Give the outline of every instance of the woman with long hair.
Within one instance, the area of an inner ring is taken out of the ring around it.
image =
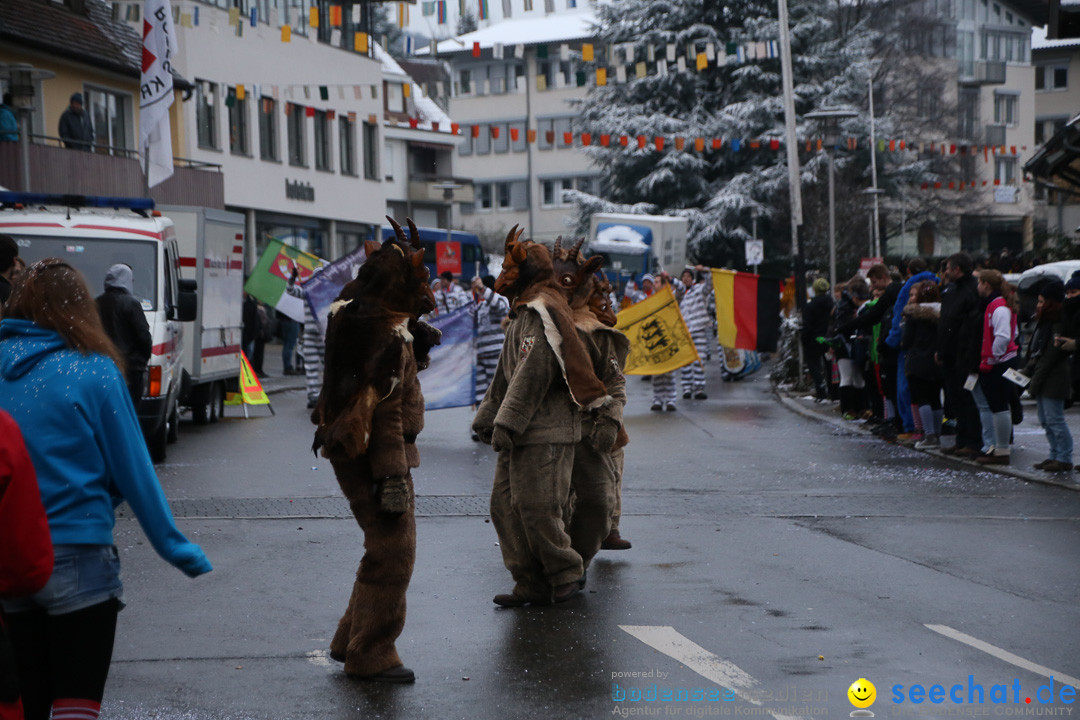
[[[978,407],[983,430],[983,454],[976,458],[976,462],[983,464],[1010,465],[1012,418],[1010,403],[1013,391],[1003,374],[1013,363],[1018,354],[1017,335],[1017,318],[1010,287],[998,270],[979,270],[977,288],[982,301],[982,337],[978,380],[972,394]]]
[[[113,542],[114,506],[127,500],[157,554],[193,578],[212,569],[204,553],[177,529],[152,465],[124,379],[122,359],[104,331],[93,296],[79,272],[60,259],[47,259],[30,266],[13,292],[0,325],[0,406],[21,426],[35,471],[54,546],[54,569],[43,589],[27,597],[1,600],[15,652],[26,719],[75,718],[90,720],[98,715],[112,654],[117,615],[123,605],[119,558]]]
[[[923,437],[911,442],[917,449],[939,448],[943,414],[941,399],[942,383],[942,370],[935,360],[941,304],[941,296],[937,283],[926,279],[911,288],[909,303],[902,310],[904,317],[902,323],[903,331],[901,347],[906,353],[905,373],[907,377],[913,415],[922,429]]]

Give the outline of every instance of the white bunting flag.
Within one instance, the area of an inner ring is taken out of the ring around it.
[[[677,60],[677,67],[679,72],[685,72],[687,68],[686,61],[686,57],[680,56]]]
[[[705,51],[706,58],[711,62],[715,60],[715,48],[714,44],[710,42],[706,44]]]
[[[169,110],[174,100],[172,68],[178,47],[169,0],[147,0],[144,5],[142,63],[140,81],[140,109],[139,146],[143,156],[143,167],[147,180],[147,186],[151,188],[174,175]]]
[[[560,60],[565,62],[570,60],[570,49],[568,44],[564,43],[560,45]]]
[[[624,64],[619,64],[616,68],[616,82],[622,84],[626,82],[626,68]]]
[[[676,56],[676,47],[673,43],[669,43],[666,48],[666,59],[668,63],[675,62]]]
[[[668,62],[664,59],[658,60],[656,65],[657,69],[657,75],[660,77],[664,77],[668,75]]]
[[[492,53],[493,58],[498,59],[504,59],[504,48],[503,44],[499,43],[494,43]]]
[[[516,44],[514,55],[516,59],[522,59],[524,56],[524,44]]]

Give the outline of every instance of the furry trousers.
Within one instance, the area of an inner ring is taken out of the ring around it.
[[[409,510],[399,515],[379,512],[377,487],[364,457],[348,461],[332,461],[339,483],[364,534],[364,550],[347,608],[339,623],[330,647],[331,657],[344,661],[346,674],[361,677],[374,675],[403,664],[396,650],[395,642],[403,629],[406,616],[406,593],[414,566],[416,549],[415,498],[411,476],[406,477],[409,496]]]
[[[610,532],[613,511],[615,504],[617,469],[613,453],[599,453],[584,439],[575,446],[567,529],[573,549],[580,555],[585,570]]]
[[[514,579],[514,594],[533,602],[550,602],[554,587],[580,579],[583,572],[582,558],[572,547],[570,537],[566,530],[563,515],[568,505],[575,444],[539,444],[520,446],[498,454],[490,507],[492,521],[498,535],[504,563]]]

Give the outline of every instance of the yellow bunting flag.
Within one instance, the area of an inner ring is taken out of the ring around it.
[[[697,54],[696,63],[696,67],[698,71],[705,70],[708,66],[708,60],[707,55],[703,52]]]
[[[228,22],[229,26],[234,26],[238,25],[240,21],[239,8],[237,7],[231,7],[228,12]]]
[[[616,328],[622,331],[630,341],[630,352],[626,360],[624,373],[630,375],[654,375],[666,373],[682,367],[700,359],[670,286],[665,285],[650,297],[618,312]]]
[[[591,43],[587,43],[582,45],[582,58],[584,62],[592,62],[594,59],[594,47]]]
[[[606,86],[607,82],[607,68],[597,68],[596,73],[596,86]]]
[[[241,101],[245,99],[246,95],[246,90],[244,85],[238,84],[236,87],[236,98]]]
[[[637,78],[642,78],[646,77],[647,71],[646,62],[642,61],[635,64],[635,73]]]
[[[283,25],[281,28],[281,41],[287,43],[291,42],[291,27],[288,25]]]
[[[227,405],[238,405],[242,404],[255,405],[270,405],[269,400],[249,362],[245,353],[241,350],[240,393],[228,393],[226,401]]]
[[[368,37],[367,33],[360,32],[354,34],[354,51],[361,53],[368,54]]]
[[[317,7],[313,6],[310,8],[309,19],[309,23],[310,27],[315,28],[319,28],[319,11]]]
[[[403,95],[406,99],[411,97],[411,83],[404,83],[402,86],[403,91]]]

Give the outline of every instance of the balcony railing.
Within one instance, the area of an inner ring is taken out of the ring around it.
[[[59,147],[59,139],[45,136],[31,136],[33,140],[29,145],[29,188],[25,188],[21,145],[17,142],[0,142],[0,185],[10,190],[28,190],[33,192],[131,197],[146,197],[145,180],[136,150],[98,145],[92,153]],[[158,204],[187,205],[224,209],[224,178],[220,166],[174,157],[174,175],[150,190],[149,194]]]
[[[968,60],[959,62],[958,74],[960,85],[986,85],[1003,84],[1006,80],[1006,61],[974,61]]]
[[[408,198],[411,202],[430,203],[447,203],[445,185],[454,184],[460,186],[452,190],[452,203],[474,203],[474,187],[471,180],[460,178],[437,178],[433,176],[425,175],[421,176],[413,176],[408,183]]]

